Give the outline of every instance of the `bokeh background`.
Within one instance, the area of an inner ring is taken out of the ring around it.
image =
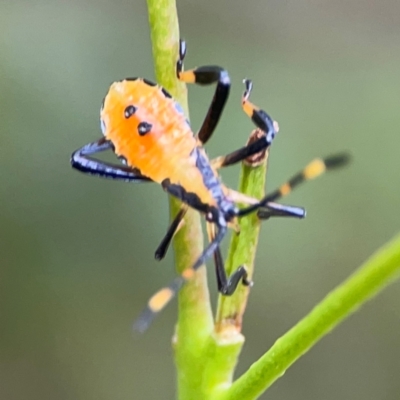
[[[131,185],[88,177],[71,170],[69,160],[70,152],[100,136],[98,115],[101,101],[111,81],[128,76],[154,77],[145,1],[136,0],[0,1],[0,111],[0,197],[0,398],[6,400],[174,399],[175,376],[170,345],[176,314],[175,301],[142,338],[132,334],[131,324],[151,294],[174,276],[172,253],[159,265],[152,256],[168,222],[168,199],[156,185]],[[229,69],[233,83],[231,99],[216,135],[206,148],[213,157],[243,145],[252,127],[239,106],[244,76],[254,80],[253,101],[263,106],[280,124],[281,129],[271,152],[268,185],[272,189],[314,157],[348,149],[354,155],[351,167],[312,182],[292,194],[285,202],[306,206],[308,215],[305,221],[275,220],[264,224],[259,246],[255,281],[245,319],[246,342],[237,373],[243,371],[318,301],[399,230],[400,62],[400,2],[393,0],[297,1],[255,0],[178,0],[181,33],[189,45],[186,67],[217,63]],[[400,397],[400,286],[396,283],[354,315],[297,362],[264,398],[288,400],[316,399],[389,400]],[[199,127],[214,88],[189,88],[192,124]],[[223,181],[235,188],[239,168],[223,171]],[[210,272],[212,296],[216,298],[214,276]]]

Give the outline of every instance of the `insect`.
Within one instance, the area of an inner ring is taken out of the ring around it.
[[[245,88],[242,98],[242,109],[257,127],[266,134],[253,142],[225,156],[210,161],[202,147],[211,137],[220,119],[230,91],[230,79],[227,71],[219,66],[204,66],[189,70],[182,69],[187,47],[181,40],[176,68],[177,77],[180,81],[202,85],[216,84],[216,89],[210,106],[198,133],[194,134],[180,106],[165,89],[145,79],[129,78],[113,83],[103,101],[100,114],[102,138],[75,151],[71,158],[72,167],[84,173],[134,183],[155,182],[161,185],[164,190],[181,201],[182,205],[155,253],[156,259],[162,259],[188,208],[196,209],[205,216],[208,228],[209,244],[192,266],[185,270],[167,286],[156,293],[148,302],[146,308],[136,322],[135,328],[141,331],[146,330],[156,314],[163,309],[185,283],[193,277],[196,270],[215,253],[217,284],[219,292],[225,295],[232,295],[239,284],[251,285],[245,267],[240,265],[230,277],[226,275],[219,247],[229,228],[237,228],[237,219],[257,211],[260,218],[265,219],[276,216],[305,217],[304,208],[274,203],[302,182],[317,177],[326,170],[343,165],[347,162],[347,156],[343,154],[315,160],[281,187],[260,200],[249,197],[225,186],[217,173],[217,169],[235,164],[269,147],[277,132],[277,125],[267,113],[248,100],[253,86],[249,79],[244,80]],[[111,149],[123,163],[120,165],[97,160],[90,155]],[[245,204],[246,208],[237,208],[238,203]]]

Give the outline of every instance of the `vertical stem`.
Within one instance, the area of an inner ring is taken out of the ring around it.
[[[231,385],[235,368],[244,343],[244,338],[241,332],[242,321],[250,289],[240,284],[232,296],[219,296],[214,333],[209,342],[207,350],[212,361],[207,363],[204,368],[205,393],[209,394],[209,399],[214,399],[227,390]],[[233,234],[226,265],[226,271],[229,276],[241,265],[245,265],[250,279],[252,278],[254,261],[260,227],[258,216],[254,213],[239,220],[240,235]],[[249,196],[257,198],[263,197],[266,178],[266,174],[268,153],[264,151],[252,157],[242,165],[239,183],[239,191]],[[253,141],[266,134],[257,129],[252,132],[249,141]]]
[[[178,379],[178,397],[182,399],[196,399],[193,394],[201,392],[202,366],[199,362],[204,344],[213,328],[212,315],[207,284],[205,268],[201,268],[196,274],[195,278],[186,284],[180,292],[178,302],[179,312],[174,345]],[[179,42],[179,27],[175,0],[147,0],[154,62],[157,82],[168,90],[175,99],[181,104],[188,116],[187,93],[186,86],[176,79],[176,65]],[[192,265],[203,250],[203,237],[199,213],[191,210],[186,213],[184,226],[177,234],[174,240],[174,246],[177,272],[181,272]],[[175,215],[179,207],[179,202],[171,198],[170,203],[171,215]]]
[[[254,267],[254,260],[257,247],[260,228],[260,221],[255,212],[243,218],[239,221],[240,231],[240,235],[233,234],[230,244],[226,266],[226,271],[229,276],[241,265],[245,266],[248,272],[250,281],[252,279]],[[250,288],[243,285],[239,285],[235,293],[231,296],[219,296],[216,320],[216,332],[223,334],[226,330],[239,332],[241,331],[243,315],[246,307]],[[260,155],[256,155],[256,164],[251,162],[243,163],[239,183],[239,191],[249,196],[257,198],[262,198],[264,194],[266,179],[268,152]],[[249,140],[254,140],[264,134],[261,130],[254,130]]]

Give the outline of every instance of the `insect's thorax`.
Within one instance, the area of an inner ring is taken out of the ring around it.
[[[167,181],[176,188],[182,201],[186,202],[185,197],[195,198],[201,212],[204,208],[211,207],[229,211],[234,206],[226,197],[226,190],[215,171],[211,166],[206,154],[198,145],[188,122],[179,105],[158,86],[151,86],[140,79],[132,81],[123,81],[114,83],[105,99],[101,114],[102,127],[105,137],[113,143],[116,155],[125,159],[127,164],[140,170],[142,174],[161,184]],[[141,127],[147,127],[148,132],[144,134],[140,131]]]

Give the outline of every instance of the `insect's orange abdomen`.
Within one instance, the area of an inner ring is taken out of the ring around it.
[[[128,164],[137,168],[145,175],[160,183],[166,176],[167,170],[186,159],[196,145],[196,141],[182,111],[177,108],[177,103],[171,98],[166,96],[166,92],[157,86],[152,86],[140,79],[126,80],[113,83],[105,99],[104,106],[101,112],[101,118],[105,126],[105,135],[114,145],[116,154],[125,158]],[[151,125],[150,132],[140,136],[139,127],[144,123]],[[130,118],[126,118],[124,114],[125,110],[129,106],[133,106],[136,110]]]
[[[185,188],[189,192],[196,193],[205,204],[214,204],[214,200],[204,184],[201,172],[196,166],[196,160],[192,155],[197,143],[186,117],[180,107],[164,89],[141,79],[117,81],[112,84],[104,101],[104,105],[101,111],[101,120],[105,137],[113,143],[116,155],[124,158],[128,165],[139,169],[142,174],[159,183],[166,179]],[[140,128],[149,123],[149,132],[145,134],[140,134]],[[134,106],[134,112],[128,113],[129,117],[125,117],[127,112],[129,106]]]

